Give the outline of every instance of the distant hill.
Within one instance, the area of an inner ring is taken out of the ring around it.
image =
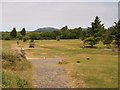
[[[49,32],[58,31],[59,29],[51,27],[43,27],[45,28],[40,28],[34,31],[35,32]]]

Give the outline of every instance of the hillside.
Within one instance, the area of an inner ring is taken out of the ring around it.
[[[49,32],[58,31],[59,29],[51,27],[46,27],[42,28],[39,28],[33,32]]]

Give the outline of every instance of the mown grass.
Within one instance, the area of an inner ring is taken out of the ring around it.
[[[19,46],[20,48],[23,47],[25,48],[26,56],[29,58],[38,58],[43,59],[44,57],[49,58],[63,58],[64,60],[64,62],[57,65],[59,65],[64,66],[68,71],[70,76],[71,76],[74,83],[75,84],[74,87],[83,88],[81,87],[96,88],[117,88],[118,86],[118,54],[119,53],[108,50],[105,50],[103,49],[107,47],[101,43],[95,46],[97,48],[83,48],[82,49],[83,45],[81,40],[62,40],[58,41],[54,40],[38,40],[36,41],[35,42],[35,48],[29,48],[29,41],[25,42],[20,41],[20,45]],[[3,41],[3,44],[8,43],[6,44],[12,43],[16,44],[16,41]],[[86,60],[89,56],[90,60]],[[79,64],[78,62],[79,60]],[[64,63],[65,62],[67,63]]]
[[[75,79],[76,83],[76,87],[80,88],[82,87],[99,88],[117,88],[118,86],[118,60],[117,55],[113,56],[114,55],[102,55],[98,54],[94,55],[90,54],[81,54],[79,55],[78,55],[74,57],[69,59],[69,62],[73,65],[68,65],[70,68],[70,66],[73,67],[71,71],[73,72],[71,74],[74,79]],[[88,57],[91,59],[89,60],[85,59]],[[80,63],[76,63],[76,61],[78,61],[79,59]]]
[[[112,55],[117,53],[109,51],[105,50],[107,51],[104,50],[105,46],[106,45],[97,45],[95,46],[99,48],[84,48],[84,49],[80,47],[83,47],[82,42],[82,41],[78,39],[79,40],[63,40],[59,41],[53,40],[39,40],[35,41],[35,48],[29,48],[29,41],[25,42],[20,41],[20,43],[19,47],[24,47],[26,52],[26,55],[30,58],[42,58],[44,57],[49,58],[62,57],[64,58],[76,55],[80,53],[91,54],[109,54],[107,55],[112,54]],[[16,42],[12,41],[12,42],[16,44]]]

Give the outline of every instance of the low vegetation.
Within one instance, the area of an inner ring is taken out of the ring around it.
[[[10,72],[6,71],[8,72],[3,71],[2,76],[2,84],[3,82],[2,87],[5,88],[26,88],[24,87],[29,88],[30,86],[30,85],[28,81],[19,77],[17,74]]]
[[[15,50],[13,50],[9,48],[4,47],[2,50],[2,69],[3,67],[2,76],[2,88],[27,88],[31,87],[32,83],[31,85],[31,70],[30,72],[31,68],[31,63],[25,58],[26,57],[22,55],[19,51]]]
[[[2,60],[3,68],[5,69],[18,70],[24,70],[30,68],[31,68],[30,62],[26,59],[26,57],[17,51],[12,50],[7,48],[8,49],[3,48],[2,53]]]
[[[79,54],[73,57],[70,57],[70,58],[66,60],[69,61],[70,64],[67,64],[66,67],[71,67],[73,68],[68,68],[69,71],[70,69],[71,75],[72,76],[74,83],[75,81],[75,87],[80,88],[88,88],[86,87],[91,88],[118,88],[118,64],[117,66],[118,62],[117,55],[110,55],[104,54],[106,55],[102,55],[95,53],[97,54]],[[90,58],[90,60],[87,60],[88,55]]]
[[[11,32],[3,32],[2,34],[2,38],[0,39],[5,40],[15,40],[15,39],[19,40],[23,40],[23,42],[26,42],[26,40],[55,40],[60,41],[60,39],[80,39],[85,43],[82,45],[86,46],[86,44],[91,46],[92,47],[93,47],[101,41],[104,44],[108,46],[109,49],[110,47],[110,45],[114,43],[115,48],[116,48],[120,49],[120,29],[119,31],[120,27],[120,20],[117,21],[119,22],[114,22],[116,23],[112,26],[108,28],[105,28],[104,24],[103,24],[98,16],[96,16],[94,21],[92,22],[90,27],[84,28],[78,27],[73,29],[69,29],[69,27],[67,25],[61,28],[62,29],[58,29],[56,30],[55,28],[55,31],[50,28],[50,32],[48,29],[47,32],[40,31],[26,32],[26,29],[24,28],[19,32],[17,32],[15,26]]]
[[[62,40],[58,42],[59,41],[53,40],[35,40],[35,47],[33,48],[28,48],[29,46],[29,42],[24,42],[20,41],[20,43],[19,47],[24,47],[26,52],[26,56],[30,58],[37,58],[41,59],[48,58],[61,58],[64,59],[57,64],[64,67],[65,67],[69,73],[69,74],[72,78],[75,85],[74,87],[83,88],[81,87],[98,88],[117,88],[118,86],[118,52],[112,51],[111,49],[107,49],[106,50],[107,46],[101,43],[97,44],[94,48],[83,48],[83,42],[79,39],[73,40]],[[12,43],[16,43],[15,41],[11,41]],[[6,43],[8,43],[7,40]]]

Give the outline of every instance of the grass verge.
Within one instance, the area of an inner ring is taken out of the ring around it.
[[[2,88],[28,88],[32,87],[31,70],[32,69],[31,64],[26,58],[27,57],[23,56],[20,52],[19,54],[19,51],[10,49],[11,48],[6,48],[4,47],[2,51],[2,69],[3,67],[2,76]]]

